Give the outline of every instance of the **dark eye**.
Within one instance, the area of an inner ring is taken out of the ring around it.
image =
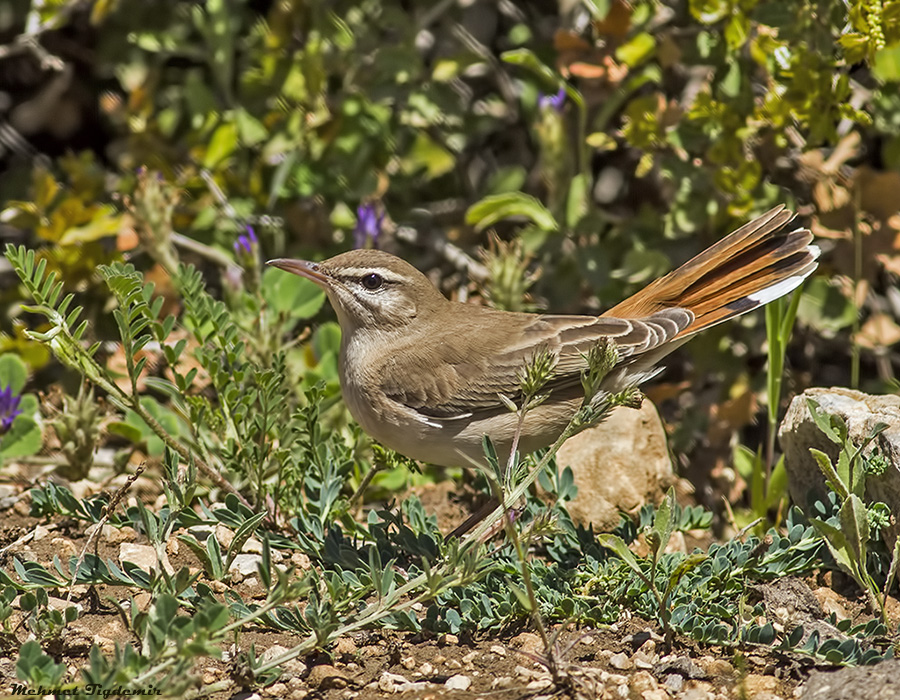
[[[372,291],[376,290],[382,287],[384,281],[382,277],[376,273],[369,273],[362,277],[361,282],[365,289]]]

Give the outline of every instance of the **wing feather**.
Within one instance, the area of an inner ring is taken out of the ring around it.
[[[556,362],[554,374],[544,389],[552,393],[580,387],[581,373],[587,366],[586,357],[590,349],[607,338],[616,342],[621,364],[629,363],[644,353],[659,347],[690,325],[694,315],[685,309],[669,308],[642,319],[624,319],[605,317],[540,315],[521,327],[517,337],[508,339],[499,348],[489,348],[485,339],[483,352],[472,352],[472,339],[446,334],[434,340],[427,357],[413,348],[405,350],[404,366],[390,360],[381,367],[381,388],[389,398],[429,418],[444,421],[469,417],[474,413],[506,411],[504,403],[498,398],[499,393],[515,402],[522,398],[520,388],[523,369],[537,351],[546,350],[554,355]],[[410,370],[422,379],[413,387],[408,380]],[[484,334],[495,339],[497,334]]]

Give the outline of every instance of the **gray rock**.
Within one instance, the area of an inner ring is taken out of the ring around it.
[[[834,671],[813,671],[800,696],[800,700],[858,700],[862,698],[869,700],[893,700],[900,697],[900,660],[888,660],[876,665],[851,668],[844,668]]]
[[[795,503],[805,508],[811,494],[820,499],[827,493],[827,486],[819,468],[809,450],[813,448],[820,450],[836,461],[840,449],[824,435],[815,424],[807,404],[807,398],[811,398],[818,403],[823,413],[840,416],[847,424],[849,437],[857,447],[863,443],[878,422],[886,423],[889,427],[872,442],[866,450],[867,455],[876,445],[891,464],[881,476],[868,476],[866,483],[867,498],[873,501],[881,501],[887,504],[893,513],[900,513],[900,396],[873,396],[857,391],[839,388],[811,388],[793,399],[779,430],[779,439],[784,452],[791,496]]]
[[[614,409],[606,421],[575,436],[564,443],[558,452],[557,461],[560,468],[571,466],[578,489],[577,497],[568,504],[568,510],[576,522],[586,525],[591,522],[597,530],[611,530],[619,523],[619,511],[634,512],[647,502],[659,502],[664,489],[675,480],[664,429],[653,402],[645,399],[640,410],[621,406]]]

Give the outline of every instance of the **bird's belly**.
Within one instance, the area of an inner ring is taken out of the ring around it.
[[[385,446],[415,460],[443,466],[486,466],[482,437],[487,434],[492,440],[501,463],[505,463],[509,453],[519,416],[511,412],[501,412],[475,419],[442,420],[425,416],[404,405],[391,402],[378,407],[358,391],[349,391],[344,387],[344,397],[351,414],[367,434]],[[580,399],[555,405],[544,404],[527,415],[519,442],[519,452],[525,453],[548,446],[560,435],[580,403]]]

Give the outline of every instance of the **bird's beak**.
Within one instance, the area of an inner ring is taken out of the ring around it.
[[[291,259],[275,259],[267,261],[266,264],[306,278],[311,280],[320,286],[327,289],[331,286],[332,279],[321,269],[319,264],[307,261]]]

